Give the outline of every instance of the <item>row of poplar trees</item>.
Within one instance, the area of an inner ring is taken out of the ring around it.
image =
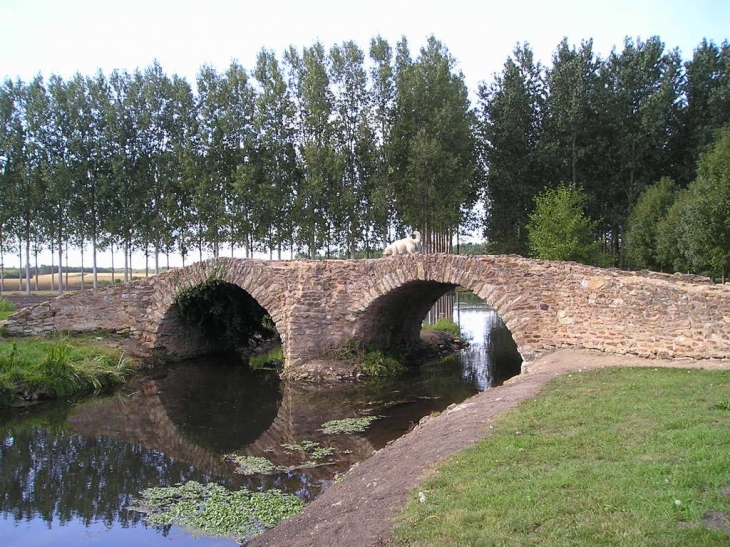
[[[498,75],[471,97],[455,59],[441,42],[431,36],[414,59],[404,37],[393,48],[382,37],[372,39],[367,54],[352,41],[326,49],[320,42],[300,50],[290,47],[280,59],[270,50],[261,50],[251,71],[234,61],[224,73],[203,65],[193,86],[181,76],[167,75],[157,61],[143,70],[43,78],[41,74],[29,82],[6,80],[0,88],[0,254],[15,253],[27,267],[40,249],[51,249],[61,265],[69,246],[89,251],[94,269],[98,249],[124,250],[125,276],[134,251],[144,251],[159,272],[161,256],[175,252],[190,261],[238,248],[278,256],[373,256],[390,240],[418,229],[427,251],[449,251],[461,232],[482,229],[491,252],[528,254],[526,227],[536,194],[559,183],[573,183],[586,193],[588,214],[600,220],[597,235],[612,255],[618,257],[628,212],[643,190],[666,175],[682,186],[693,181],[698,157],[711,141],[714,130],[730,120],[730,48],[703,41],[687,62],[656,38],[629,40],[603,60],[594,53],[591,40],[574,47],[561,41],[548,68],[535,61],[529,44],[518,45]]]

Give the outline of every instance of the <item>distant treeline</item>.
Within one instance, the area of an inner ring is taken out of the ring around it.
[[[586,193],[586,214],[597,220],[595,236],[617,265],[625,265],[624,235],[630,210],[647,187],[667,176],[682,190],[695,180],[698,160],[713,142],[715,132],[730,121],[730,47],[703,41],[686,61],[656,38],[628,40],[604,59],[595,54],[590,39],[575,47],[562,40],[547,67],[535,61],[528,43],[517,46],[493,81],[480,85],[474,105],[456,61],[442,42],[431,36],[414,58],[405,37],[394,46],[377,36],[365,51],[352,41],[326,48],[319,42],[300,50],[290,47],[280,58],[264,48],[250,70],[235,62],[223,72],[201,66],[195,85],[155,64],[141,70],[60,77],[39,75],[30,82],[6,80],[0,88],[0,252],[32,256],[35,249],[77,247],[121,251],[129,258],[136,249],[148,253],[158,267],[160,254],[177,253],[190,262],[230,246],[274,256],[376,256],[384,243],[418,228],[424,236],[424,251],[451,252],[457,235],[478,230],[486,235],[488,252],[528,254],[526,228],[537,195],[546,188],[569,182]],[[474,213],[480,201],[485,213]]]

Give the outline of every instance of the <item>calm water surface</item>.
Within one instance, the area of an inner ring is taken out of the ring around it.
[[[454,307],[454,317],[471,343],[470,347],[442,361],[426,365],[399,380],[324,388],[283,384],[274,371],[252,371],[236,362],[236,358],[210,358],[186,362],[166,369],[113,396],[93,399],[79,404],[54,404],[35,409],[0,413],[0,546],[150,546],[165,545],[207,547],[236,545],[235,540],[196,537],[175,526],[161,528],[147,525],[140,514],[129,509],[140,490],[155,486],[170,486],[184,481],[215,482],[233,489],[244,487],[254,490],[279,488],[309,501],[329,485],[335,476],[411,429],[423,416],[443,409],[502,381],[520,369],[512,337],[494,312],[478,299],[461,297]],[[307,440],[335,449],[332,457],[318,467],[262,476],[244,476],[234,473],[235,465],[222,457],[227,454],[262,456],[283,467],[295,467],[308,458],[305,453],[285,449],[282,444],[299,444]],[[364,433],[352,435],[324,435],[319,429],[326,421],[365,415],[383,416]]]

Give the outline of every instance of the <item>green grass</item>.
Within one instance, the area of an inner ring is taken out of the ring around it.
[[[434,323],[425,323],[422,327],[422,329],[429,330],[436,330],[446,332],[460,338],[461,332],[459,325],[453,321],[443,317],[441,317]]]
[[[0,297],[0,320],[4,320],[17,311],[16,306],[10,301],[5,298]]]
[[[28,338],[6,338],[0,344],[0,406],[12,406],[42,400],[61,398],[100,392],[110,387],[122,384],[133,371],[132,363],[124,357],[121,350],[101,345],[98,340],[88,337],[57,337],[48,339]]]
[[[394,531],[390,545],[431,546],[667,546],[730,546],[730,531],[704,526],[702,518],[713,513],[730,517],[730,421],[730,371],[715,371],[664,369],[606,369],[557,377],[539,395],[494,422],[493,434],[468,450],[458,453],[415,490]],[[426,498],[419,502],[419,492]]]

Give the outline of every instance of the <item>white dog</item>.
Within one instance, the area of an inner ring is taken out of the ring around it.
[[[413,236],[394,241],[384,249],[383,256],[403,254],[414,254],[416,251],[416,247],[421,241],[421,235],[419,231],[414,231]]]

